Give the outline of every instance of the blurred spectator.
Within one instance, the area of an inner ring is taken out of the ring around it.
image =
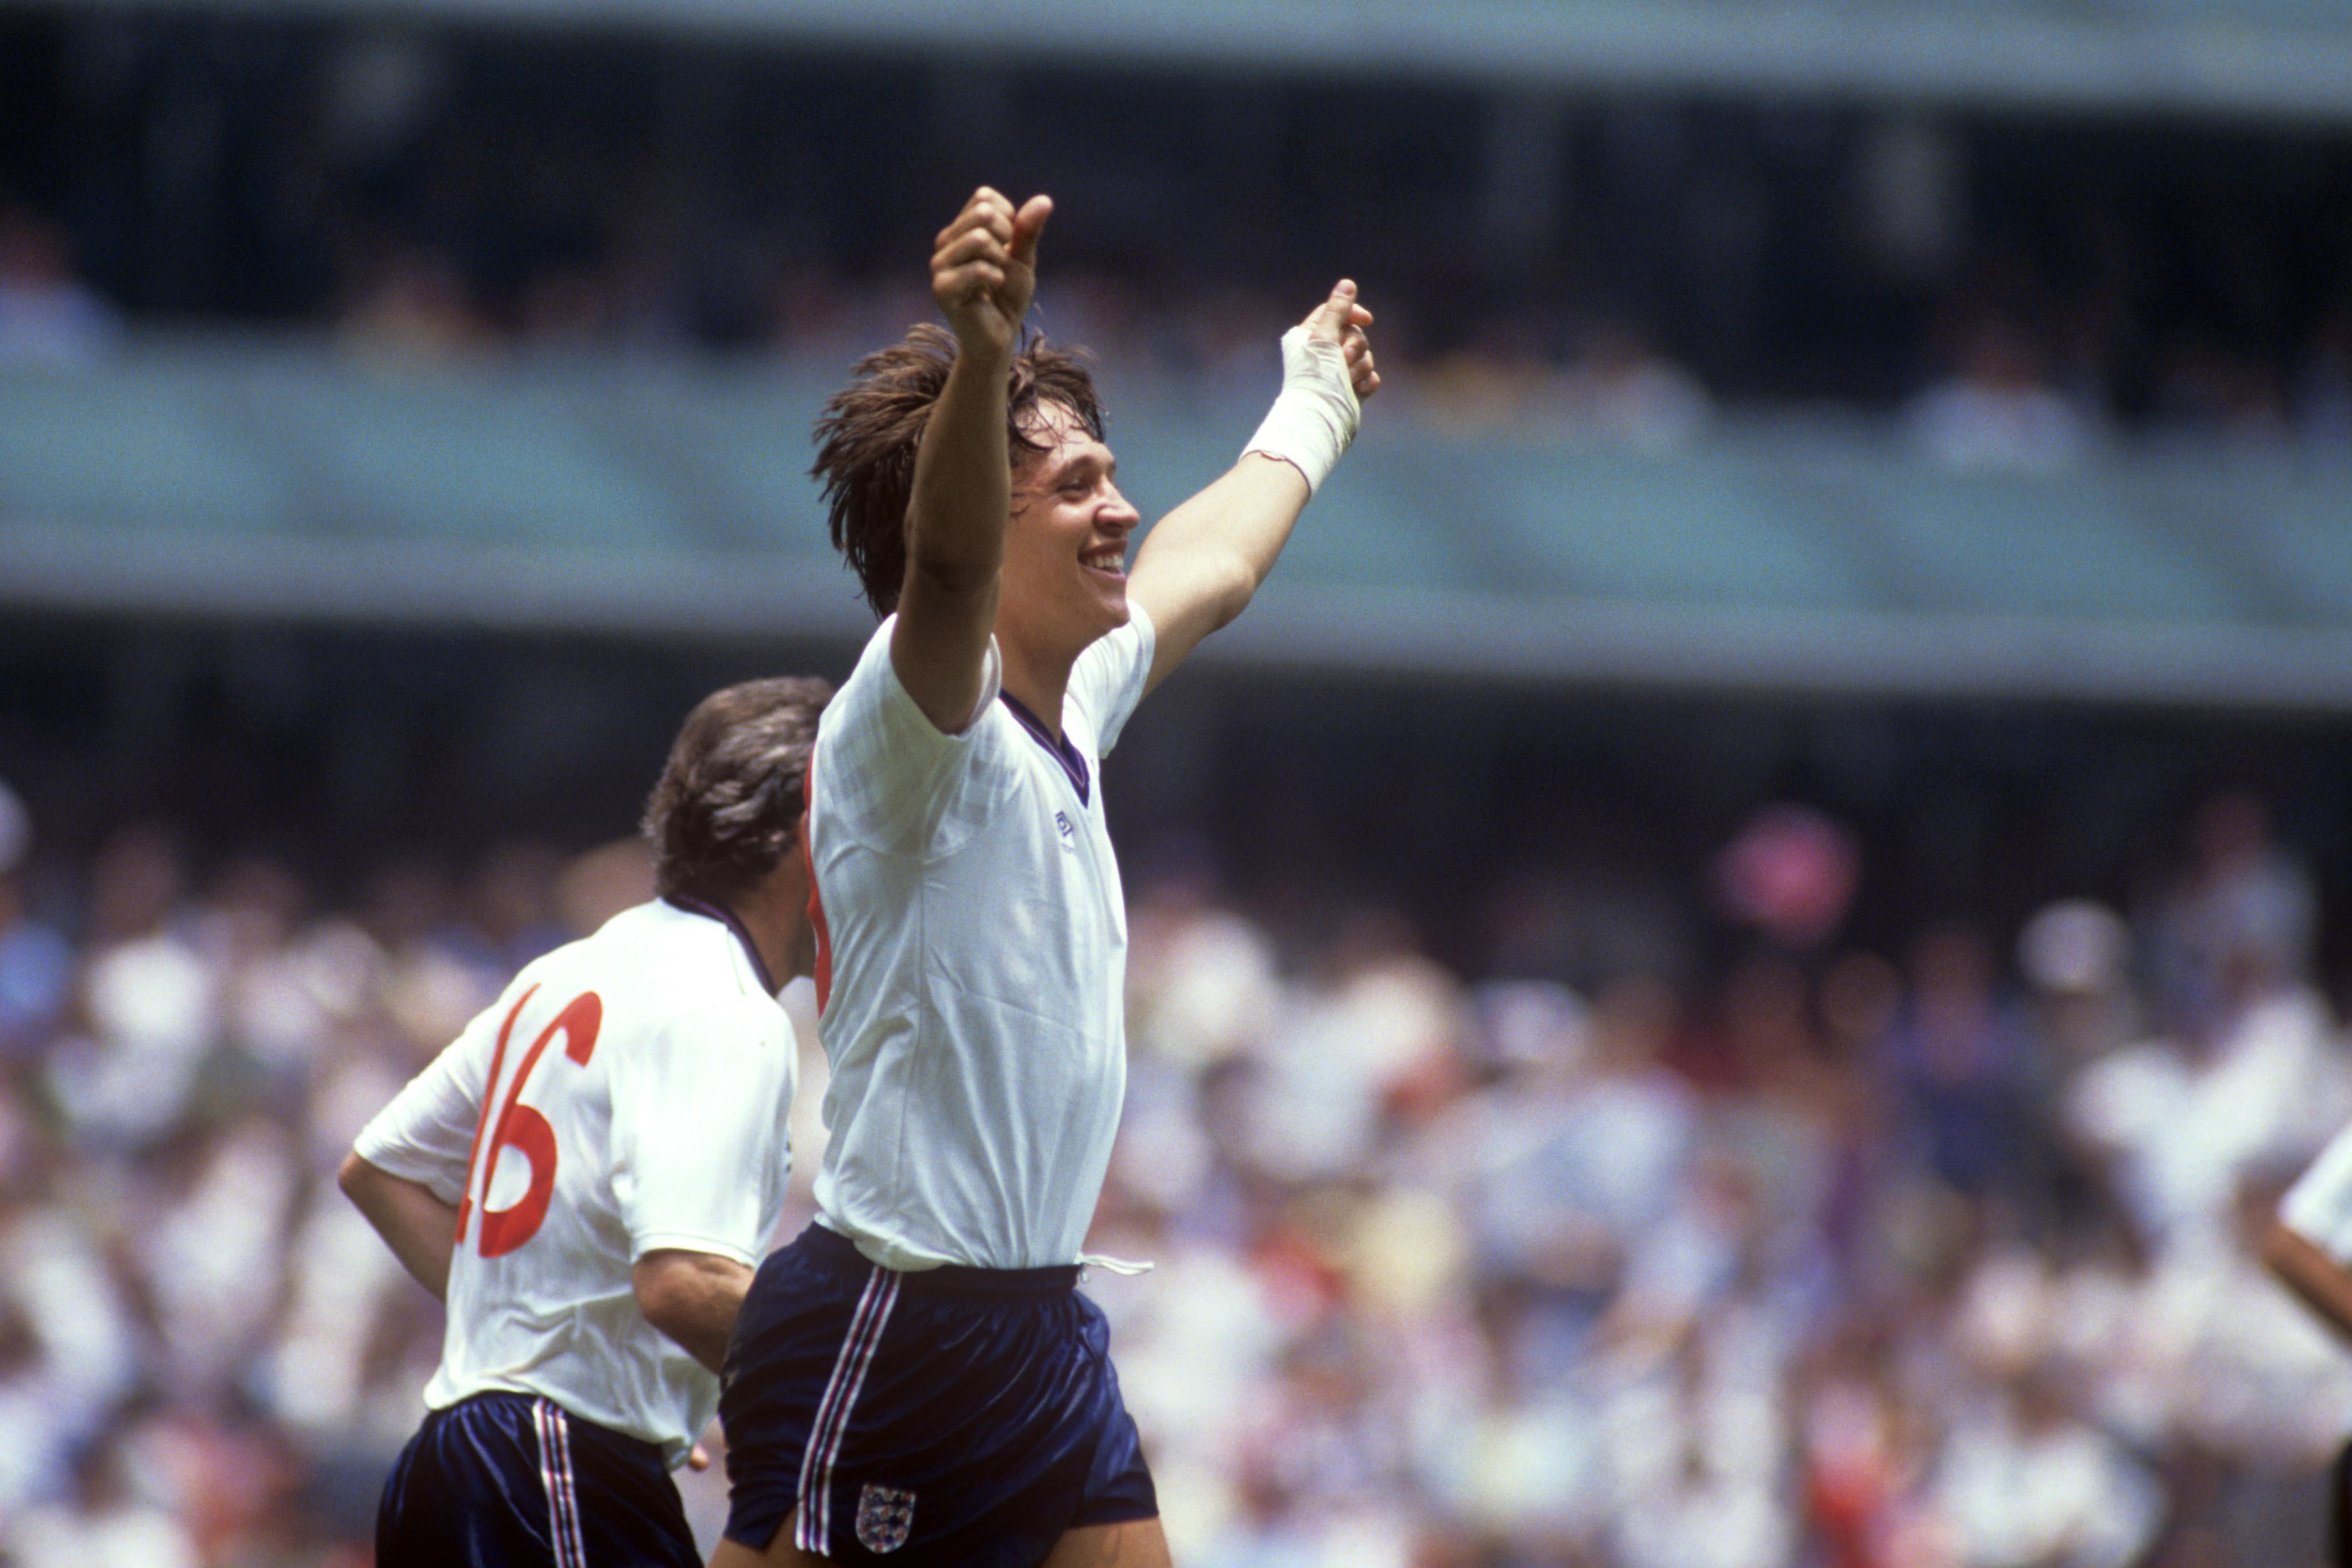
[[[1591,330],[1581,353],[1564,367],[1556,367],[1543,352],[1547,331],[1533,310],[1491,318],[1462,347],[1438,356],[1406,379],[1416,408],[1444,428],[1466,434],[1533,426],[1560,431],[1612,448],[1655,455],[1686,447],[1712,418],[1712,401],[1693,373],[1660,354],[1639,326],[1622,319],[1605,321]]]
[[[2129,1568],[2153,1544],[2162,1518],[2161,1498],[2154,1479],[2118,1440],[2080,1419],[2063,1379],[2054,1372],[2037,1369],[2020,1374],[2010,1385],[1988,1392],[1959,1411],[1948,1437],[1935,1484],[1943,1510],[1952,1523],[1957,1561],[1969,1568],[2005,1568],[2011,1564],[2045,1564],[2052,1568]]]
[[[0,1542],[24,1568],[201,1568],[205,1562],[184,1521],[174,1517],[158,1476],[138,1474],[121,1439],[92,1448],[81,1463],[71,1500],[33,1508],[7,1524]]]
[[[2222,1038],[2202,1051],[2160,1037],[2114,1051],[2080,1071],[2067,1092],[2066,1117],[2073,1130],[2110,1162],[2116,1194],[2142,1237],[2158,1242],[2228,1225],[2242,1179],[2261,1170],[2305,1163],[2346,1118],[2347,1089],[2343,1049],[2319,998],[2307,988],[2281,993],[2244,1011]]]
[[[135,1147],[153,1142],[172,1130],[187,1111],[200,1064],[216,1039],[221,979],[189,936],[184,916],[184,871],[178,844],[171,834],[151,824],[124,829],[104,845],[92,869],[90,907],[94,952],[81,977],[81,1006],[89,1034],[63,1043],[50,1063],[50,1086],[78,1138],[96,1147]]]
[[[1467,434],[1507,429],[1528,417],[1551,380],[1524,322],[1510,317],[1497,317],[1484,323],[1467,344],[1433,359],[1411,380],[1412,394],[1429,417],[1447,430]]]
[[[2209,436],[2255,448],[2284,446],[2293,434],[2286,395],[2276,367],[2254,353],[2236,350],[2203,332],[2194,332],[2175,342],[2159,372],[2156,391],[2159,425],[2171,432],[2196,436]]]
[[[2142,1039],[2146,1020],[2132,975],[2132,944],[2128,925],[2112,908],[2090,899],[2068,899],[2047,905],[2030,918],[2018,937],[2017,965],[2030,989],[2028,1020],[2032,1038],[2031,1085],[2034,1116],[2051,1163],[2048,1217],[2065,1232],[2075,1233],[2112,1218],[2113,1147],[2085,1146],[2080,1124],[2070,1123],[2069,1087],[2088,1081],[2096,1065]]]
[[[446,360],[483,347],[489,339],[488,324],[479,317],[464,274],[448,256],[428,247],[415,247],[385,256],[373,281],[341,323],[338,336],[353,354],[388,363]]]
[[[1391,1097],[1418,1094],[1452,1071],[1465,1027],[1457,981],[1421,953],[1402,915],[1376,909],[1352,918],[1325,955],[1328,974],[1314,988],[1299,988],[1250,1063],[1251,1107],[1245,1121],[1244,1154],[1256,1168],[1288,1183],[1338,1177],[1361,1166],[1381,1148],[1381,1112]]]
[[[64,227],[32,211],[0,203],[0,368],[10,364],[62,367],[90,363],[113,352],[121,326],[113,306],[75,273],[71,242]]]
[[[2270,842],[2266,809],[2251,794],[2212,796],[2199,810],[2192,829],[2189,865],[2162,900],[2152,921],[2154,977],[2170,1025],[2166,1034],[2112,1052],[2083,1068],[2068,1091],[2067,1117],[2075,1133],[2111,1158],[2119,1197],[2144,1236],[2159,1240],[2229,1226],[2242,1182],[2263,1170],[2306,1162],[2352,1110],[2352,1082],[2326,1003],[2308,981],[2316,904],[2307,873]]]
[[[0,1064],[15,1064],[45,1047],[64,1016],[73,978],[72,951],[61,935],[33,918],[25,904],[20,875],[31,849],[32,825],[20,799],[0,781]]]
[[[1965,923],[1931,929],[1916,939],[1909,957],[1910,998],[1889,1040],[1893,1065],[1910,1109],[1927,1167],[1939,1179],[1972,1197],[2020,1197],[2038,1176],[2029,1166],[2034,1121],[2028,1113],[2026,1040],[2011,1009],[1997,993],[1993,955],[1981,932]]]
[[[1915,442],[1925,455],[1948,467],[2040,473],[2062,469],[2079,462],[2091,446],[2091,426],[2084,413],[2047,381],[2041,350],[2014,323],[1989,317],[1968,332],[1956,375],[1922,392],[1906,413]]]
[[[468,890],[467,919],[446,936],[447,942],[472,955],[494,997],[514,971],[561,945],[567,937],[554,904],[565,858],[550,845],[528,841],[512,841],[496,845],[483,857]]]
[[[2054,1061],[2069,1068],[2082,1065],[2128,1040],[2138,1025],[2130,985],[2131,934],[2120,915],[2092,900],[2063,900],[2043,907],[2028,921],[2018,939],[2018,967],[2034,991],[2041,1012],[2041,1032]]]
[[[1587,1023],[1572,1017],[1553,1032],[1542,1054],[1490,1091],[1482,1121],[1462,1129],[1473,1230],[1484,1268],[1538,1288],[1525,1343],[1507,1347],[1520,1375],[1540,1377],[1572,1343],[1547,1341],[1555,1327],[1570,1330],[1608,1299],[1632,1250],[1669,1216],[1681,1188],[1698,1130],[1696,1097],[1664,1063],[1679,1019],[1672,988],[1653,977],[1624,977],[1604,988]],[[1542,1301],[1548,1297],[1566,1314],[1555,1322]]]
[[[520,305],[518,335],[523,342],[541,350],[589,348],[611,340],[616,332],[616,308],[604,281],[593,268],[583,262],[553,263],[540,268],[525,285]]]
[[[2151,962],[2169,1027],[2196,1040],[2209,1040],[2245,1008],[2303,982],[2307,976],[2315,929],[2315,898],[2308,873],[2272,841],[2268,807],[2253,794],[2232,791],[2211,796],[2200,806],[2191,829],[2189,862],[2153,914]]]
[[[1271,1029],[1280,999],[1273,948],[1251,921],[1212,902],[1207,867],[1197,862],[1160,869],[1139,895],[1131,917],[1129,968],[1129,1037],[1139,1048],[1195,1071],[1213,1066],[1252,1048]]]
[[[1544,395],[1544,402],[1572,428],[1589,432],[1606,444],[1647,454],[1665,453],[1687,446],[1707,425],[1714,411],[1706,391],[1691,372],[1661,354],[1634,323],[1615,319],[1594,329],[1583,354]]]

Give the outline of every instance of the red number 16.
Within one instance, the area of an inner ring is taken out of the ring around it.
[[[460,1204],[457,1239],[463,1246],[477,1189],[482,1205],[478,1246],[482,1258],[496,1258],[523,1246],[545,1220],[555,1181],[558,1155],[553,1130],[542,1113],[520,1102],[521,1091],[546,1048],[559,1032],[568,1037],[564,1055],[583,1066],[591,1060],[601,1025],[602,1003],[596,992],[583,992],[564,1007],[539,1035],[522,1059],[499,1111],[487,1157],[480,1156],[484,1131],[490,1127],[491,1103],[514,1024],[539,988],[533,986],[519,999],[500,1028],[469,1162],[467,1193]],[[531,1174],[529,1187],[518,1201],[503,1210],[488,1208],[488,1193],[501,1151],[516,1148],[528,1159]],[[475,1180],[475,1161],[480,1160],[479,1180]]]

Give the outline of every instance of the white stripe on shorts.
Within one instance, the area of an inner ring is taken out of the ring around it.
[[[795,1543],[802,1551],[827,1555],[830,1534],[829,1500],[833,1471],[840,1452],[850,1413],[876,1353],[899,1287],[896,1272],[877,1267],[852,1318],[849,1330],[821,1402],[804,1455],[800,1482]]]
[[[569,1450],[567,1420],[562,1408],[541,1397],[532,1400],[541,1451],[541,1475],[549,1502],[551,1539],[557,1568],[588,1568],[577,1510],[576,1489]]]

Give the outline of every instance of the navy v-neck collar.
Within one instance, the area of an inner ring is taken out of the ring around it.
[[[666,894],[663,899],[676,908],[718,921],[729,928],[739,940],[761,985],[772,998],[781,989],[771,975],[748,929],[733,913],[723,906],[687,894]]]
[[[1029,708],[1009,692],[1000,690],[999,696],[1027,732],[1053,754],[1071,780],[1083,805],[1090,804],[1090,773],[1086,758],[1068,739],[1066,734],[1057,737]]]

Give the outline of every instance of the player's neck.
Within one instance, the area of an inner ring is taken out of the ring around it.
[[[738,918],[751,936],[768,977],[780,988],[803,972],[793,961],[800,921],[791,921],[792,930],[782,929],[787,922],[776,912],[761,910],[753,900],[736,908]]]
[[[1062,738],[1063,704],[1070,672],[1077,655],[1041,654],[1000,637],[1003,688],[1049,729],[1055,741]]]
[[[778,988],[813,971],[813,948],[806,913],[807,882],[795,862],[789,859],[760,884],[727,903],[727,908],[751,943],[767,976]]]

